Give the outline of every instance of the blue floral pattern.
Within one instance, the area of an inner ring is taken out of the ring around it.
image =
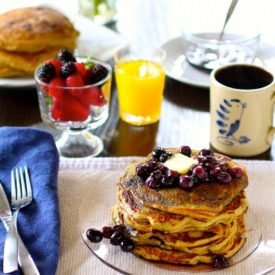
[[[216,112],[219,118],[215,121],[219,128],[219,134],[220,134],[217,138],[218,142],[224,145],[232,146],[236,143],[243,144],[250,142],[251,139],[246,136],[238,136],[238,131],[242,121],[243,113],[246,107],[247,107],[246,103],[240,102],[242,101],[238,99],[234,98],[229,100],[225,99],[223,101],[219,106]]]

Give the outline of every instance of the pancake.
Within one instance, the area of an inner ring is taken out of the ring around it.
[[[0,49],[8,51],[25,52],[23,53],[29,52],[30,53],[43,51],[53,47],[56,48],[60,48],[64,47],[70,50],[75,48],[76,44],[76,39],[79,35],[79,31],[75,30],[73,24],[63,14],[52,8],[44,6],[40,6],[38,7],[29,7],[14,9],[6,12],[0,15]]]
[[[61,13],[54,9],[44,6],[40,6],[38,7],[30,7],[14,9],[6,12],[0,15],[0,77],[6,78],[17,77],[33,76],[35,70],[38,65],[47,60],[55,57],[60,49],[65,48],[72,52],[76,48],[79,32],[75,29],[73,24]]]
[[[238,252],[246,241],[245,214],[248,209],[248,203],[244,189],[248,186],[248,178],[245,168],[226,156],[215,154],[209,151],[211,155],[202,156],[202,151],[193,150],[190,156],[184,156],[184,162],[187,158],[188,167],[183,169],[181,162],[171,167],[181,167],[180,169],[172,172],[168,165],[169,157],[173,162],[178,154],[178,149],[161,149],[168,153],[168,161],[162,161],[151,154],[142,161],[130,164],[125,170],[118,183],[117,204],[112,207],[112,217],[115,225],[124,225],[126,229],[126,236],[135,242],[134,254],[149,260],[179,264],[196,265],[201,263],[206,264],[213,264],[218,255],[228,259]],[[168,187],[164,185],[150,185],[147,180],[156,172],[153,171],[159,171],[157,180],[172,174],[174,175],[174,183]],[[183,188],[179,183],[181,176],[192,178],[195,184],[190,188]],[[198,165],[204,167],[204,176],[197,179],[194,171]],[[223,169],[222,173],[227,174],[231,181],[220,179],[218,169]],[[136,171],[144,169],[146,176]]]
[[[202,183],[195,188],[192,193],[178,188],[164,189],[153,189],[143,184],[140,184],[140,179],[136,174],[135,167],[136,169],[137,164],[132,164],[127,167],[125,172],[120,182],[124,189],[131,191],[133,195],[137,200],[142,201],[144,205],[150,207],[169,212],[185,214],[181,211],[191,211],[193,210],[198,211],[201,209],[211,213],[217,213],[223,209],[236,195],[248,185],[247,176],[246,175],[240,179],[233,179],[230,185],[222,185],[217,182],[206,183]],[[231,166],[238,165],[226,157],[216,154],[216,158],[221,162],[226,161]],[[195,155],[199,152],[193,151],[193,155]],[[150,155],[147,160],[151,158]]]
[[[228,235],[221,237],[217,240],[213,238],[206,236],[206,240],[211,239],[204,244],[200,244],[195,247],[188,248],[188,243],[198,243],[195,238],[189,238],[189,242],[183,242],[178,240],[183,237],[179,234],[173,236],[177,241],[172,241],[168,241],[164,239],[160,240],[165,244],[160,244],[140,242],[136,241],[138,244],[135,248],[134,252],[137,256],[141,256],[146,259],[177,264],[181,264],[194,265],[201,263],[208,264],[213,263],[213,255],[218,254],[222,254],[224,257],[229,258],[233,256],[243,245],[245,242],[245,238],[243,237],[244,229],[244,224],[242,219],[240,219],[237,224],[232,224],[230,229],[232,229]],[[167,233],[162,235],[167,236]],[[168,238],[171,238],[170,234]]]
[[[11,76],[32,76],[37,66],[46,60],[56,56],[60,48],[50,48],[46,50],[35,53],[25,53],[11,52],[0,50],[0,77]]]
[[[3,67],[2,68],[0,64],[0,77],[5,78],[11,78],[15,76],[19,77],[23,77],[22,78],[27,76],[25,72],[21,70],[17,70],[13,68],[8,66]]]
[[[248,203],[246,198],[244,192],[232,200],[232,202],[219,214],[215,216],[207,217],[198,216],[192,212],[188,212],[188,214],[177,214],[161,211],[143,206],[138,202],[133,200],[129,194],[121,193],[119,192],[119,210],[122,215],[124,220],[127,220],[127,224],[134,228],[136,228],[143,231],[160,230],[170,233],[194,230],[206,230],[221,223],[225,224],[229,223],[238,217],[244,215],[246,212],[248,207]]]

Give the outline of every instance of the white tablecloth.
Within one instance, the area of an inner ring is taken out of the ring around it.
[[[61,251],[59,264],[57,275],[69,274],[84,275],[120,274],[118,272],[105,265],[92,254],[84,244],[78,230],[78,211],[82,201],[86,194],[93,188],[101,188],[103,177],[112,179],[115,185],[124,168],[128,164],[133,160],[139,158],[131,157],[122,157],[120,158],[96,158],[88,160],[61,160],[60,164],[59,179],[59,191],[61,222]],[[218,272],[221,274],[237,274],[241,275],[258,274],[263,271],[263,266],[267,269],[275,264],[275,168],[275,162],[265,161],[255,161],[237,160],[246,166],[250,180],[250,183],[247,191],[250,207],[254,213],[255,217],[255,228],[259,227],[263,234],[264,246],[260,246],[254,254],[241,263],[227,269]],[[156,269],[156,274],[169,274],[168,270]],[[123,256],[118,253],[118,257]]]

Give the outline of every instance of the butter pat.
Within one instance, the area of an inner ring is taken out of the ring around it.
[[[198,162],[198,161],[192,158],[186,156],[180,153],[176,153],[165,162],[164,164],[168,169],[176,171],[181,174],[183,174],[187,173],[192,166],[199,163]]]

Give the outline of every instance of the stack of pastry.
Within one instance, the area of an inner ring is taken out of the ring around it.
[[[61,48],[66,48],[71,51],[75,49],[79,33],[74,27],[67,17],[58,11],[54,9],[44,6],[37,7],[30,7],[14,9],[0,15],[0,77],[32,76],[37,65],[50,58],[54,57]]]
[[[149,260],[180,264],[195,265],[201,263],[212,264],[218,256],[229,260],[245,243],[246,235],[244,215],[247,211],[248,205],[244,190],[248,184],[248,179],[245,168],[234,162],[230,158],[214,153],[209,150],[201,151],[192,150],[190,155],[179,154],[177,149],[169,149],[169,154],[163,149],[161,150],[167,155],[163,158],[156,155],[150,155],[142,161],[133,163],[127,167],[118,184],[118,204],[112,207],[112,217],[115,224],[125,225],[128,236],[135,242],[133,253]]]

